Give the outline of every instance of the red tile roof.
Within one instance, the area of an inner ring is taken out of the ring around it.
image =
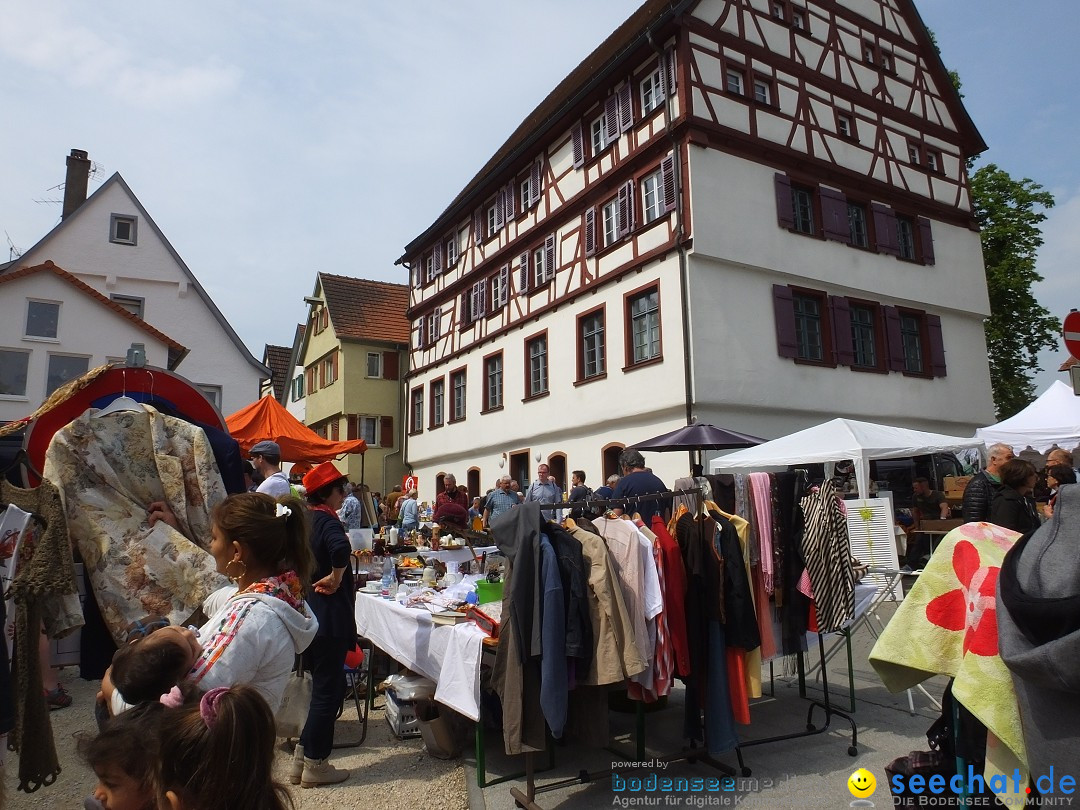
[[[291,357],[291,348],[287,347],[266,344],[264,352],[264,362],[271,370],[271,380],[275,399],[280,400],[284,394],[285,388],[292,376]]]
[[[188,353],[188,348],[158,330],[144,320],[105,296],[67,271],[48,260],[41,264],[6,272],[0,276],[0,285],[44,271],[50,271],[59,278],[67,282],[86,295],[122,317],[130,321],[141,329],[164,343],[182,357]]]
[[[1080,360],[1070,355],[1069,359],[1062,364],[1058,370],[1059,372],[1063,372],[1067,371],[1072,367],[1080,364]]]
[[[410,325],[406,315],[409,304],[409,288],[405,285],[342,276],[326,273],[319,273],[320,284],[328,307],[330,320],[339,339],[369,340],[408,344],[410,337]]]

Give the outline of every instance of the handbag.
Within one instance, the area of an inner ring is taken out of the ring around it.
[[[304,670],[302,657],[298,655],[293,672],[287,681],[279,708],[275,715],[277,736],[283,738],[298,738],[306,723],[312,695],[312,683],[311,674]]]

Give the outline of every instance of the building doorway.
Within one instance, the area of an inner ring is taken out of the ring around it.
[[[613,475],[621,475],[622,471],[619,467],[618,460],[620,455],[625,448],[624,444],[612,444],[603,448],[602,453],[602,468],[603,472],[602,476],[603,480],[597,485],[606,484],[607,478]]]
[[[547,461],[550,475],[554,477],[558,486],[563,494],[569,490],[569,480],[567,476],[566,463],[566,455],[563,453],[554,453],[549,456]]]
[[[480,472],[479,468],[474,467],[467,470],[467,485],[470,499],[476,497],[483,497],[484,491],[481,486]]]
[[[523,492],[528,488],[530,477],[530,465],[529,450],[521,450],[510,454],[510,462],[509,475],[516,481]]]

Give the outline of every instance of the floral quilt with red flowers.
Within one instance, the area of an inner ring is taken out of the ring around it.
[[[999,656],[996,608],[996,588],[1001,562],[1020,534],[988,523],[968,523],[946,535],[879,638],[870,655],[870,662],[889,691],[897,692],[911,687],[936,674],[954,677],[953,695],[988,728],[986,778],[998,773],[1012,774],[1015,768],[1026,774],[1026,755],[1012,677]]]

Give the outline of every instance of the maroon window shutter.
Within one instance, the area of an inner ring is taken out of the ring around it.
[[[673,210],[676,206],[675,160],[673,155],[669,155],[661,161],[661,178],[663,187],[661,197],[663,201],[665,212]]]
[[[556,268],[555,257],[556,249],[556,238],[554,233],[547,235],[545,242],[545,270],[548,276],[554,278]]]
[[[331,423],[330,427],[331,431],[330,438],[334,441],[338,441],[340,438],[340,423],[338,419],[334,419]]]
[[[833,346],[836,364],[851,366],[854,362],[854,354],[849,303],[847,299],[841,296],[829,296],[830,317],[833,331]]]
[[[847,203],[845,195],[838,191],[825,187],[820,187],[819,192],[822,214],[824,237],[828,239],[850,243],[850,228],[847,213]]]
[[[443,251],[441,243],[437,243],[433,249],[433,274],[436,276],[442,273],[443,267]]]
[[[388,380],[399,380],[399,357],[397,352],[383,352],[383,377]]]
[[[505,189],[504,199],[505,205],[505,217],[507,222],[511,221],[515,216],[515,181],[511,180]]]
[[[596,251],[596,207],[592,206],[585,213],[585,252],[587,257],[594,255]]]
[[[677,83],[675,65],[675,57],[674,48],[666,50],[664,57],[664,62],[665,92],[665,96],[671,95],[676,91]]]
[[[790,180],[786,175],[775,173],[774,180],[778,222],[782,228],[793,228],[795,223]]]
[[[521,254],[520,259],[519,292],[523,292],[529,289],[529,251],[526,251]]]
[[[874,225],[877,252],[888,253],[895,256],[899,256],[899,248],[896,217],[893,209],[879,203],[872,203],[871,208]]]
[[[790,288],[782,285],[773,285],[773,295],[778,354],[782,357],[793,358],[798,357],[798,351],[792,295]]]
[[[632,91],[631,84],[628,80],[618,91],[619,121],[619,125],[620,132],[625,132],[630,129],[633,122],[632,107]]]
[[[333,375],[335,380],[338,380],[340,378],[339,367],[339,359],[340,351],[335,350],[333,354]]]
[[[470,301],[471,291],[467,290],[461,294],[460,307],[460,325],[464,327],[470,323]]]
[[[935,260],[931,223],[929,219],[925,217],[918,217],[919,238],[923,263],[927,265],[935,265]]]
[[[571,133],[573,160],[573,167],[580,168],[584,163],[584,137],[583,128],[581,122],[576,122],[572,128]]]
[[[541,196],[542,179],[543,157],[538,157],[533,163],[530,181],[530,191],[531,197],[530,206],[534,206],[538,204]]]
[[[606,132],[606,141],[609,143],[617,139],[620,131],[619,124],[619,100],[616,94],[609,95],[605,102]]]
[[[935,377],[946,377],[946,370],[945,354],[940,316],[928,314],[925,317],[929,344],[931,373]]]
[[[357,415],[347,415],[347,440],[355,440],[357,437]]]
[[[890,371],[904,371],[905,361],[899,314],[895,307],[885,306],[883,310],[885,319],[888,350],[888,367]]]
[[[380,416],[380,429],[379,446],[386,448],[393,447],[394,442],[393,416]]]
[[[473,222],[473,239],[474,245],[479,246],[483,241],[483,225],[484,225],[482,209],[479,208],[474,211]]]

